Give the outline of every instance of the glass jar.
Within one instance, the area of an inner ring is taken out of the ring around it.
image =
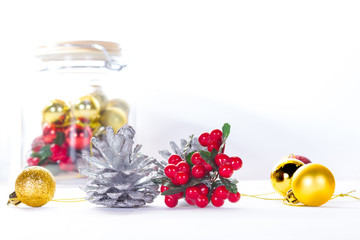
[[[72,41],[43,46],[39,48],[36,56],[39,63],[39,70],[33,80],[28,83],[26,101],[23,111],[22,126],[22,168],[29,166],[38,165],[48,168],[54,175],[57,180],[78,178],[77,166],[82,163],[82,154],[90,152],[91,146],[90,141],[92,137],[103,138],[106,126],[111,126],[115,132],[122,126],[127,123],[134,125],[134,111],[126,97],[130,92],[125,81],[121,81],[119,72],[126,66],[122,63],[121,50],[116,42],[92,41]]]

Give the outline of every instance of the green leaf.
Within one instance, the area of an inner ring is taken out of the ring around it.
[[[37,152],[33,152],[31,155],[31,157],[35,158],[38,157],[36,158],[41,158],[41,155]]]
[[[226,123],[225,123],[222,128],[223,135],[223,139],[227,139],[230,133],[230,124]]]
[[[59,131],[58,133],[57,131],[56,137],[54,141],[54,143],[60,146],[64,143],[65,139],[65,135],[64,132]]]
[[[186,188],[185,186],[180,186],[182,187],[177,187],[171,188],[163,192],[162,195],[166,195],[164,196],[176,194],[182,192],[183,192],[187,189]]]
[[[44,146],[40,149],[38,153],[40,156],[40,160],[44,160],[51,156],[52,154],[51,150],[50,149],[50,145],[46,145]]]
[[[219,167],[216,164],[214,159],[216,155],[214,155],[214,151],[213,149],[212,153],[205,151],[201,151],[199,152],[201,156],[206,162],[212,166],[213,170],[215,170]],[[216,149],[215,151],[217,152]]]
[[[216,181],[212,183],[211,187],[211,191],[212,190],[224,184],[222,182],[221,180],[216,180]]]
[[[236,193],[238,192],[236,184],[232,183],[231,181],[220,176],[219,177],[220,179],[223,184],[226,188],[228,190],[232,193]]]
[[[191,160],[192,155],[196,152],[194,151],[189,153],[188,153],[185,158],[187,163],[191,166],[190,167],[194,166],[194,165]]]
[[[162,185],[163,181],[169,178],[165,177],[160,177],[162,178],[157,178],[151,179],[152,182],[158,185]]]

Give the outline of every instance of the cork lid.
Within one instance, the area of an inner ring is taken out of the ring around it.
[[[36,57],[43,61],[57,61],[80,60],[101,60],[108,61],[111,59],[121,56],[121,49],[118,43],[114,42],[102,41],[97,41],[86,40],[82,41],[69,41],[59,42],[51,44],[47,44],[39,47],[36,52]]]

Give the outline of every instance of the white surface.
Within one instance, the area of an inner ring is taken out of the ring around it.
[[[22,91],[31,91],[42,86],[23,87],[22,83],[34,81],[28,73],[34,70],[31,59],[33,48],[45,42],[78,39],[91,39],[114,40],[120,42],[128,59],[128,67],[123,73],[121,80],[132,82],[138,88],[135,97],[138,102],[138,139],[147,154],[158,157],[157,151],[168,147],[168,142],[192,134],[217,128],[227,121],[233,126],[227,151],[242,157],[245,162],[244,169],[238,177],[248,179],[266,179],[273,164],[283,156],[292,153],[305,155],[315,162],[322,163],[332,170],[337,179],[359,179],[360,168],[358,151],[360,144],[360,113],[359,109],[360,71],[360,30],[360,1],[277,1],[207,1],[184,0],[180,2],[164,0],[123,1],[119,0],[89,1],[57,0],[53,1],[37,0],[21,1],[3,1],[0,5],[0,24],[3,35],[0,39],[1,86],[0,91],[1,112],[0,125],[2,129],[0,136],[0,179],[5,180],[9,172],[10,138],[14,138],[13,162],[19,161],[17,154],[20,136],[13,133],[7,126],[17,126],[17,106],[28,99],[23,98]]]
[[[351,198],[340,198],[331,201],[321,207],[291,207],[283,205],[280,201],[267,201],[244,197],[236,204],[227,202],[221,209],[211,206],[201,209],[183,203],[173,209],[167,208],[163,203],[163,197],[159,196],[153,204],[137,209],[112,209],[100,207],[87,202],[73,203],[60,203],[52,202],[40,208],[31,208],[21,205],[17,207],[9,207],[0,203],[0,217],[2,221],[1,236],[15,236],[11,239],[143,239],[274,239],[329,239],[360,239],[358,225],[360,218],[360,202]],[[269,181],[241,181],[238,185],[240,192],[250,194],[273,192]],[[70,188],[58,187],[55,198],[62,198],[83,197],[83,193],[76,188]],[[359,189],[359,182],[337,182],[336,193],[344,193],[353,189]],[[0,199],[5,203],[8,194],[12,190],[10,186],[0,186]]]

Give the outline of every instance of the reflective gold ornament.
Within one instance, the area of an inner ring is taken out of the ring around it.
[[[121,99],[113,99],[109,101],[107,107],[114,107],[122,109],[126,114],[127,116],[129,113],[129,106],[127,102]]]
[[[107,107],[102,113],[100,119],[100,121],[101,125],[106,126],[111,126],[116,133],[121,127],[127,123],[127,116],[125,112],[121,109],[114,107]]]
[[[309,206],[319,206],[324,204],[331,199],[334,193],[335,189],[335,179],[333,175],[329,169],[322,165],[314,163],[309,164],[305,165],[298,169],[293,176],[292,183],[292,191],[296,199],[302,203]]]
[[[61,100],[56,99],[51,101],[50,102],[42,111],[43,119],[43,123],[55,124],[57,126],[61,126],[66,125],[70,118],[69,113],[69,108],[67,104],[65,102]]]
[[[32,207],[40,207],[51,201],[53,197],[55,192],[56,186],[55,180],[52,174],[46,169],[42,167],[36,166],[32,166],[34,167],[29,167],[23,170],[23,172],[17,177],[15,185],[15,192],[11,194],[9,199],[8,204],[18,205],[20,202]]]
[[[89,96],[84,96],[79,98],[72,106],[72,112],[75,118],[84,124],[86,124],[90,125],[97,122],[100,116],[100,105],[97,99],[92,96],[88,95]]]
[[[108,99],[107,97],[102,90],[100,86],[93,86],[94,88],[94,90],[90,95],[96,99],[99,103],[100,109],[100,111],[103,111],[108,103]]]
[[[281,160],[277,163],[276,163],[271,172],[271,177],[270,175],[272,185],[275,191],[279,193],[280,195],[285,196],[286,196],[287,192],[291,189],[291,185],[294,173],[302,166],[305,164],[299,160],[291,158],[286,157]]]

